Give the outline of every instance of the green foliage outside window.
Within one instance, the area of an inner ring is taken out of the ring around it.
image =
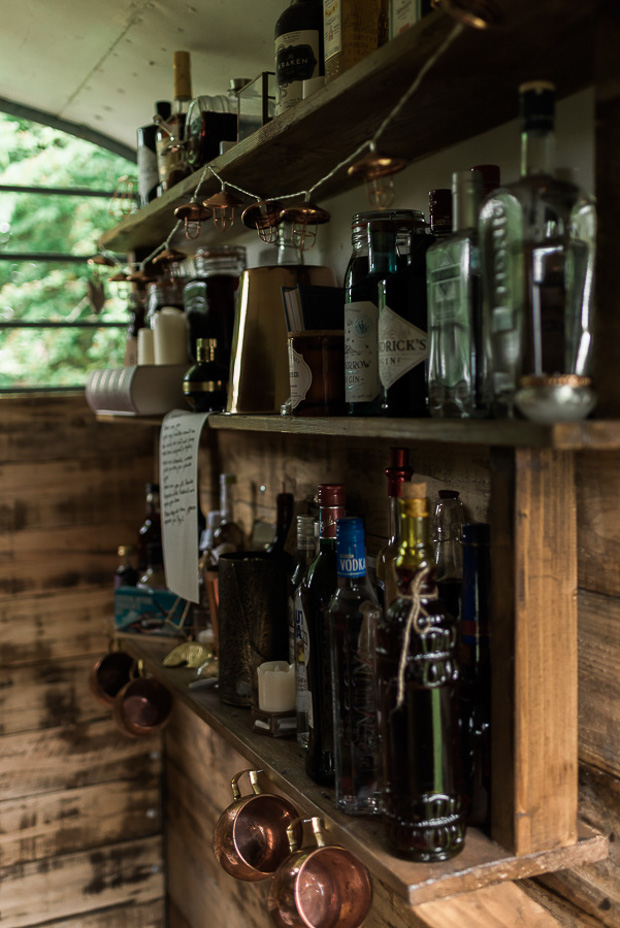
[[[89,283],[95,272],[87,263],[65,263],[0,259],[0,322],[118,322],[119,329],[93,328],[0,328],[0,389],[82,386],[90,369],[121,365],[123,360],[127,314],[126,286],[107,282],[108,268],[101,274],[106,299],[101,311],[95,312],[88,299]],[[137,174],[135,165],[95,145],[52,128],[0,113],[0,181],[1,185],[115,190],[120,176]],[[102,232],[119,222],[119,214],[110,215],[113,201],[103,198],[0,192],[0,253],[61,253],[88,257],[96,253],[96,243]]]

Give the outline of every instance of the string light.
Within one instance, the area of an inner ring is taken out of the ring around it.
[[[213,195],[203,202],[204,206],[212,211],[214,225],[220,231],[229,231],[232,227],[234,223],[234,210],[242,205],[242,201],[225,190],[225,184],[223,184],[220,192]]]
[[[212,211],[193,196],[189,202],[176,208],[174,212],[175,217],[183,222],[185,231],[186,238],[190,240],[197,238],[200,233],[202,223],[209,220],[212,215]]]
[[[292,227],[291,233],[294,243],[300,251],[306,251],[312,248],[316,241],[318,225],[328,222],[331,217],[329,212],[320,208],[308,199],[303,204],[282,209],[280,215],[280,221],[291,223]]]

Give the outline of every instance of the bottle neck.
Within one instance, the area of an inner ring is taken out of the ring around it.
[[[521,136],[521,176],[526,176],[542,174],[554,174],[555,134],[551,130],[524,131]]]
[[[222,480],[220,486],[220,502],[219,509],[221,514],[221,518],[223,522],[227,521],[232,523],[233,519],[233,508],[232,499],[230,491],[230,484],[227,480]]]
[[[399,539],[399,529],[400,523],[399,518],[400,514],[399,509],[399,498],[395,496],[390,496],[388,501],[389,513],[389,543],[393,544]]]
[[[330,547],[335,546],[337,531],[337,520],[345,516],[345,511],[343,506],[325,506],[320,508],[319,512],[320,532],[320,546],[323,547],[325,542]]]
[[[397,233],[395,229],[383,226],[375,227],[369,224],[368,231],[369,263],[369,272],[374,275],[385,275],[397,273]]]
[[[434,554],[430,536],[430,528],[427,499],[401,499],[399,503],[400,517],[400,543],[398,556],[395,564],[399,588],[408,589],[410,582],[418,571],[425,568],[434,568]]]

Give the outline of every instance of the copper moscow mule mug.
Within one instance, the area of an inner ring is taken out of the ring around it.
[[[323,822],[319,817],[292,822],[288,830],[288,835],[291,854],[281,865],[274,875],[269,889],[268,908],[273,921],[278,928],[360,928],[368,914],[372,900],[372,886],[370,876],[365,866],[352,852],[338,845],[327,845],[323,833]],[[317,846],[300,848],[295,829],[299,822],[311,823]]]
[[[234,800],[224,811],[216,824],[213,843],[216,857],[225,871],[239,880],[253,882],[268,879],[289,854],[289,830],[300,840],[302,833],[302,826],[296,810],[287,799],[278,795],[262,792],[258,783],[258,770],[250,769],[235,774],[230,781]],[[242,797],[237,781],[247,772],[254,792]]]
[[[146,677],[140,676],[126,684],[114,700],[114,718],[120,730],[131,737],[144,737],[156,734],[166,725],[169,720],[173,702],[171,692],[154,677]]]
[[[119,691],[130,681],[135,660],[128,654],[121,650],[112,650],[98,659],[89,674],[89,683],[92,694],[101,704],[112,706]]]

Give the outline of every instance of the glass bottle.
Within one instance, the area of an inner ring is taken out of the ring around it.
[[[154,543],[148,543],[146,551],[146,567],[144,571],[140,576],[136,584],[137,588],[152,590],[163,590],[167,589],[163,562],[163,552],[160,544]]]
[[[197,343],[197,362],[188,369],[183,378],[183,392],[188,405],[197,412],[221,411],[226,408],[228,383],[228,367],[224,367],[216,360],[217,350],[217,338],[198,338]]]
[[[145,327],[146,305],[147,291],[143,288],[137,287],[136,289],[132,289],[129,294],[129,320],[126,335],[126,339],[124,359],[124,366],[135,366],[137,363],[138,352],[137,347],[138,333],[139,329]]]
[[[293,519],[294,505],[294,498],[293,494],[283,491],[276,495],[276,528],[273,540],[267,545],[266,549],[267,553],[276,556],[284,556],[287,563],[292,569],[292,559],[285,549],[291,524]]]
[[[308,710],[309,742],[306,757],[306,772],[317,783],[327,785],[334,783],[333,722],[330,642],[329,604],[337,586],[337,563],[336,538],[337,520],[344,516],[345,493],[342,484],[323,484],[318,487],[320,537],[318,554],[310,566],[301,587],[301,601],[304,621],[307,628],[309,643],[307,662],[307,677],[309,693]]]
[[[396,265],[397,236],[394,229],[386,228],[386,223],[372,221],[369,225],[370,247],[379,249],[389,257],[390,269],[378,283],[378,344],[379,374],[382,386],[381,399],[381,412],[386,416],[418,417],[427,415],[427,331],[426,252],[432,242],[421,212],[412,210],[414,214],[411,225],[406,261]]]
[[[165,192],[189,174],[191,170],[187,160],[187,153],[185,147],[185,125],[187,112],[192,98],[191,86],[190,53],[186,51],[174,51],[173,56],[173,92],[172,113],[167,121],[161,121],[158,128],[156,146],[159,177],[161,190]]]
[[[158,195],[159,177],[157,158],[157,140],[158,124],[154,119],[149,125],[138,127],[136,142],[136,156],[138,172],[138,190],[141,206],[145,206]],[[156,101],[155,106],[155,119],[167,121],[171,113],[171,104],[167,101]]]
[[[452,190],[448,188],[437,188],[429,191],[429,224],[430,232],[433,241],[448,236],[452,234]]]
[[[138,571],[134,566],[134,562],[136,555],[136,547],[132,545],[120,545],[117,550],[117,555],[119,559],[119,563],[114,575],[114,589],[127,586],[136,586],[139,576]]]
[[[460,709],[463,744],[463,780],[470,824],[488,828],[489,822],[491,777],[490,772],[491,672],[489,629],[491,573],[490,550],[490,526],[486,523],[468,523],[463,526],[462,538],[463,556],[463,578],[461,606],[459,655],[460,677]]]
[[[434,506],[433,521],[433,539],[435,554],[435,575],[440,597],[450,614],[456,618],[459,616],[462,579],[463,575],[463,556],[461,544],[464,515],[463,505],[458,491],[447,489],[440,489]]]
[[[138,555],[138,571],[141,573],[145,571],[147,566],[147,545],[152,544],[157,544],[161,547],[162,542],[161,527],[160,496],[160,489],[159,484],[149,482],[146,486],[145,515],[144,521],[140,527],[138,533],[137,549]]]
[[[282,13],[276,23],[274,31],[275,49],[276,95],[276,115],[285,112],[301,100],[303,95],[303,81],[324,74],[323,31],[323,9],[322,0],[291,0],[290,4]]]
[[[388,0],[324,0],[323,7],[325,62],[325,78],[327,83],[361,60],[386,42],[388,31]]]
[[[482,195],[483,199],[496,190],[500,186],[501,174],[499,165],[493,164],[482,164],[473,166],[470,170],[473,172],[479,172],[482,176]]]
[[[197,339],[202,338],[217,338],[217,361],[228,370],[230,364],[236,300],[240,276],[246,265],[246,248],[239,246],[223,245],[198,249],[193,259],[194,273],[183,287],[183,302],[188,325],[188,355],[193,362],[197,360]]]
[[[245,550],[245,538],[243,530],[234,519],[233,502],[231,492],[231,487],[236,484],[236,476],[232,474],[220,474],[220,495],[219,512],[221,521],[213,533],[213,550],[217,558],[222,554],[237,551]]]
[[[399,595],[377,627],[377,673],[379,700],[379,724],[382,758],[382,789],[384,828],[388,842],[395,852],[421,862],[444,860],[457,854],[464,845],[465,822],[460,791],[460,748],[457,691],[458,671],[456,661],[456,620],[448,614],[438,597],[434,574],[434,556],[430,539],[429,508],[425,484],[405,483],[403,487],[401,501],[401,546],[396,565]]]
[[[308,710],[309,692],[307,678],[307,664],[309,653],[308,631],[304,618],[301,602],[301,585],[316,554],[315,523],[313,516],[303,514],[297,516],[297,542],[294,565],[289,588],[289,642],[292,637],[292,662],[289,654],[289,662],[295,664],[295,677],[297,724],[297,741],[302,747],[307,748],[309,739]]]
[[[495,415],[513,415],[514,396],[523,375],[588,374],[592,339],[595,215],[594,201],[572,183],[553,176],[555,87],[546,81],[533,81],[520,86],[521,140],[521,179],[494,192],[482,205],[480,216],[480,241],[483,284],[483,309],[488,393]]]
[[[468,417],[474,415],[484,416],[483,384],[482,298],[478,241],[478,212],[482,197],[482,175],[478,172],[464,171],[453,174],[453,233],[436,241],[426,254],[429,321],[429,363],[428,386],[430,414],[437,417]]]
[[[388,480],[389,534],[388,542],[378,551],[376,562],[377,589],[380,603],[384,609],[388,609],[397,596],[396,577],[394,566],[398,554],[400,539],[399,502],[402,484],[412,478],[413,470],[409,462],[409,449],[394,446],[390,451],[390,465],[384,470]]]
[[[329,605],[329,619],[331,627],[331,664],[333,695],[334,755],[336,799],[338,807],[348,814],[373,814],[380,810],[377,716],[375,688],[375,644],[376,626],[381,614],[375,595],[367,579],[363,520],[355,517],[339,519],[337,525],[337,565],[338,587]]]

